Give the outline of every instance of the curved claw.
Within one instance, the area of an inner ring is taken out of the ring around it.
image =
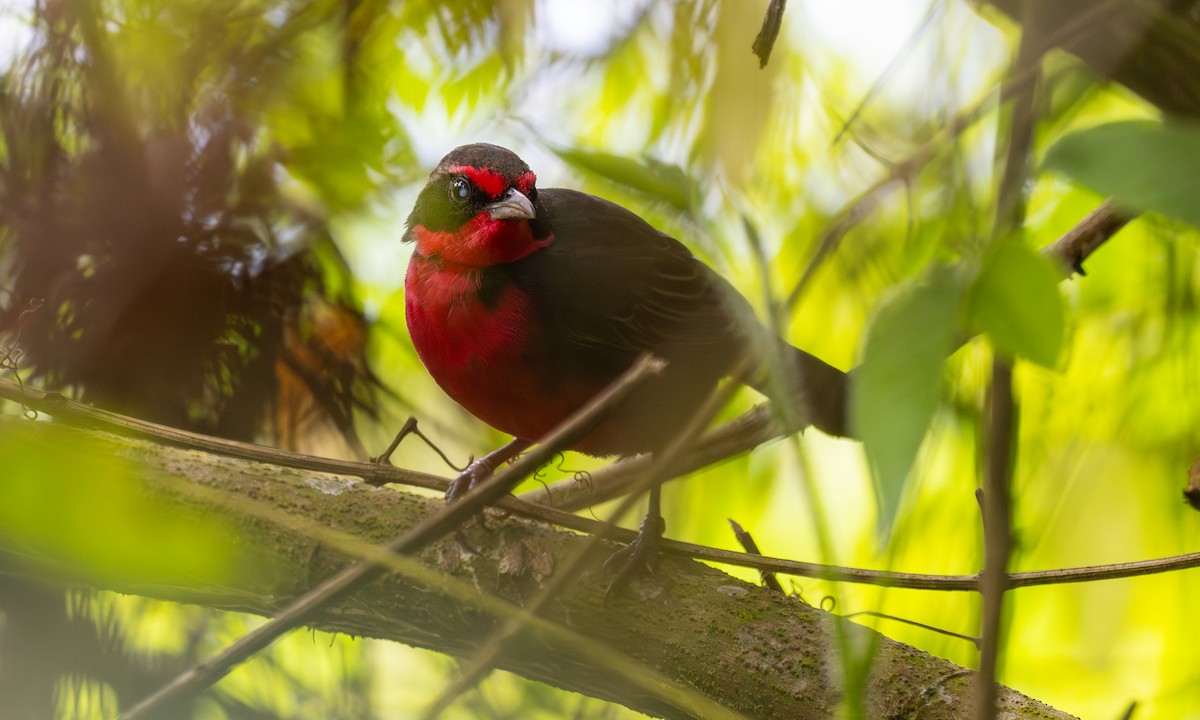
[[[637,535],[630,544],[614,553],[605,561],[604,568],[606,572],[612,571],[619,561],[620,566],[616,571],[616,575],[610,583],[605,594],[605,602],[622,590],[635,575],[642,574],[653,576],[659,558],[658,545],[665,531],[665,523],[661,515],[649,514],[642,521]]]

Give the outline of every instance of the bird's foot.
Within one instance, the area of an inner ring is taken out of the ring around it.
[[[659,559],[659,545],[665,531],[665,522],[662,516],[657,514],[647,514],[642,521],[637,535],[629,544],[609,557],[604,566],[606,572],[615,571],[616,575],[610,583],[605,594],[606,602],[618,593],[637,575],[653,575]]]
[[[445,496],[447,502],[453,502],[467,493],[475,487],[490,478],[501,465],[512,460],[529,447],[533,443],[519,439],[515,439],[504,446],[478,459],[474,460],[451,481]]]
[[[453,502],[466,494],[472,489],[485,481],[495,473],[497,465],[489,461],[489,455],[473,461],[451,481],[447,489],[445,497],[447,503]]]

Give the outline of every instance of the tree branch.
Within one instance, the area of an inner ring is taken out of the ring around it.
[[[117,556],[111,561],[126,572],[104,578],[71,572],[71,580],[118,591],[271,616],[308,589],[309,579],[333,575],[355,559],[319,539],[331,527],[371,542],[383,542],[420,523],[442,505],[440,500],[375,488],[361,482],[173,448],[107,434],[0,417],[3,433],[25,433],[32,444],[52,432],[54,445],[67,453],[87,438],[101,438],[115,456],[136,460],[138,479],[166,512],[226,517],[237,532],[237,546],[246,549],[242,571],[218,585],[186,577],[140,576]],[[758,717],[836,718],[841,697],[837,663],[827,643],[837,619],[797,601],[737,580],[700,563],[669,557],[664,559],[655,584],[602,602],[607,577],[592,564],[557,601],[546,607],[544,617],[611,648],[734,711]],[[388,574],[360,587],[330,606],[317,609],[305,622],[320,629],[394,640],[455,655],[469,654],[497,620],[476,603],[400,575]],[[465,580],[484,594],[522,605],[586,539],[525,521],[491,514],[465,531],[473,552],[452,541],[438,542],[418,555],[423,566]],[[920,713],[923,718],[958,718],[970,700],[971,674],[951,664],[853,625],[849,630],[863,642],[878,642],[880,649],[869,683],[867,706],[875,717]],[[671,700],[630,682],[612,663],[542,630],[531,629],[498,657],[498,666],[557,686],[622,703],[641,711],[666,717],[691,717]],[[69,561],[0,532],[0,553],[21,559],[27,572],[44,576],[53,569],[61,578]],[[1007,689],[1001,691],[1004,707],[1031,717],[1069,717]],[[311,525],[312,532],[264,519],[262,508]]]

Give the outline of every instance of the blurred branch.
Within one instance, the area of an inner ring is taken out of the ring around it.
[[[1058,46],[1082,60],[1098,75],[1122,84],[1165,112],[1177,116],[1200,117],[1200,56],[1195,52],[1200,43],[1200,22],[1195,11],[1195,3],[1163,0],[1107,0],[1103,2],[1081,3],[1070,0],[1042,0],[1043,14],[1035,20],[1047,27],[1073,27],[1072,32],[1056,32],[1049,39],[1048,45]],[[1022,22],[1022,0],[986,0],[1015,21]],[[986,20],[990,13],[981,13]]]
[[[1117,210],[1114,206],[1112,199],[1107,199],[1060,238],[1042,250],[1044,255],[1057,259],[1070,274],[1086,275],[1082,265],[1084,260],[1088,257],[1100,246],[1136,217],[1136,212]]]
[[[1011,489],[1017,417],[1015,410],[1012,365],[1009,359],[996,354],[992,361],[989,406],[985,432],[982,480],[983,496],[984,562],[979,589],[982,596],[979,679],[976,688],[975,717],[979,720],[992,720],[999,712],[995,682],[1004,644],[1003,629],[1004,596],[1008,589],[1008,567],[1012,553]],[[1022,32],[1011,74],[1029,74],[1031,78],[1014,97],[1010,107],[1008,140],[998,194],[992,242],[999,243],[1024,226],[1027,194],[1025,190],[1036,123],[1035,103],[1044,47],[1041,40],[1041,25],[1029,22]],[[1032,19],[1037,11],[1031,1],[1025,5],[1026,18]]]
[[[597,565],[589,565],[554,603],[546,605],[541,622],[559,623],[686,687],[696,688],[729,710],[759,717],[834,718],[841,703],[838,663],[828,644],[835,618],[794,599],[739,581],[700,563],[665,557],[658,571],[659,582],[670,589],[671,602],[651,602],[630,592],[602,602],[607,577]],[[135,567],[106,578],[72,576],[65,581],[212,607],[272,615],[307,588],[308,578],[334,574],[360,555],[329,537],[345,531],[372,544],[408,531],[443,506],[441,501],[327,477],[58,426],[56,440],[67,449],[78,445],[70,437],[101,439],[115,456],[138,460],[137,479],[167,512],[229,517],[238,534],[237,543],[270,565],[247,569],[218,587],[187,579],[138,575]],[[316,609],[305,622],[318,629],[393,640],[457,655],[469,654],[496,619],[424,576],[459,578],[456,584],[482,591],[481,602],[503,599],[522,607],[587,539],[512,518],[491,515],[464,531],[477,549],[469,552],[453,541],[443,541],[420,552],[421,575],[385,574],[329,606]],[[947,662],[850,624],[856,642],[877,644],[879,651],[869,682],[867,705],[873,717],[959,718],[970,697],[971,674]],[[668,717],[695,717],[630,679],[608,661],[536,625],[498,657],[498,666],[563,688],[621,702],[640,711]],[[63,563],[0,534],[0,551],[26,559],[26,573],[62,577]],[[1000,692],[1017,717],[1069,717],[1005,688]],[[5,432],[49,433],[50,425],[0,417]],[[380,549],[364,544],[374,560],[402,570],[415,562],[405,557],[387,560]]]
[[[992,101],[990,94],[948,119],[940,132],[919,147],[903,161],[891,164],[885,175],[860,193],[833,216],[816,241],[816,248],[800,277],[782,304],[782,309],[794,308],[821,266],[836,250],[847,233],[881,204],[895,188],[909,182],[948,144],[953,142],[964,132],[984,116]],[[1005,102],[1033,79],[1031,75],[1017,74],[1000,89],[1000,103]]]
[[[188,431],[102,409],[72,400],[59,393],[43,391],[0,379],[0,399],[7,399],[32,410],[89,427],[96,427],[132,437],[149,439],[177,446],[217,453],[232,457],[315,471],[352,475],[374,485],[400,483],[416,487],[445,491],[448,481],[441,477],[390,466],[320,457]]]
[[[760,68],[764,68],[769,60],[780,31],[786,6],[786,0],[770,0],[769,4],[764,16],[761,28],[752,45],[752,51],[759,58]]]

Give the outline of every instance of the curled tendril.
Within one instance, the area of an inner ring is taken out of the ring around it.
[[[0,351],[0,370],[10,372],[20,388],[24,390],[24,384],[19,372],[21,361],[24,357],[24,351],[18,347],[24,322],[26,316],[41,309],[45,303],[44,298],[31,298],[27,303],[25,309],[19,314],[16,325],[16,331],[7,347]],[[36,420],[38,416],[37,411],[25,405],[22,415],[28,419]],[[12,291],[5,288],[0,288],[11,295]]]
[[[826,595],[821,600],[819,606],[820,609],[826,612],[832,613],[835,609],[837,605],[836,598],[830,595]]]
[[[546,478],[545,480],[546,471],[553,465],[556,469],[561,471],[563,462],[565,461],[565,455],[560,452],[555,454],[552,458],[545,463],[539,466],[532,476],[532,479],[546,486]]]
[[[566,467],[566,456],[562,453],[558,453],[552,461],[555,465],[556,470],[565,475],[570,475],[575,483],[582,485],[590,491],[592,488],[592,476],[589,470],[572,470]]]

